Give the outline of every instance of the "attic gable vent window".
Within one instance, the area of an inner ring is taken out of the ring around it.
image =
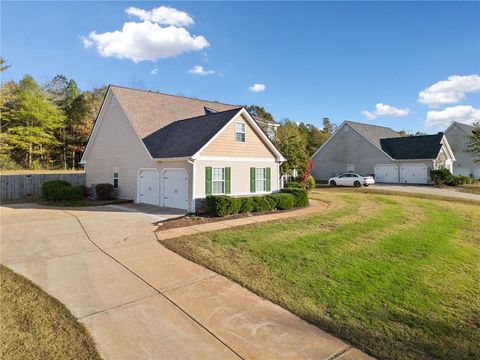
[[[243,142],[244,144],[246,137],[246,127],[245,123],[241,122],[237,122],[235,125],[235,138],[236,142]]]
[[[213,109],[206,107],[204,107],[205,113],[205,115],[209,115],[212,114],[217,113],[217,111]]]

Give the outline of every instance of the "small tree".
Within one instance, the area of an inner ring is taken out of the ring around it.
[[[476,122],[478,123],[474,124],[474,129],[472,130],[472,134],[468,137],[467,150],[469,152],[473,154],[474,158],[474,162],[479,163],[480,163],[480,122]]]
[[[302,180],[304,188],[308,190],[311,190],[312,186],[312,182],[313,176],[312,178],[312,173],[314,166],[314,164],[312,160],[310,158],[307,162],[304,173],[303,172]],[[313,183],[314,185],[314,181],[313,179]]]

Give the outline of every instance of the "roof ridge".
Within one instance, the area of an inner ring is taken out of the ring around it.
[[[398,132],[389,127],[378,125],[371,124],[358,122],[355,121],[345,120],[346,123],[354,124],[365,125],[375,127],[387,129],[391,130],[395,132]]]
[[[442,135],[443,137],[444,133],[443,132],[439,132],[435,134],[413,135],[409,136],[402,136],[390,138],[383,138],[379,140],[399,139],[408,139],[412,138],[429,137]]]
[[[175,95],[162,92],[158,91],[150,90],[139,89],[131,87],[121,86],[122,85],[109,84],[109,87],[114,87],[129,90],[137,91],[146,93],[162,95],[179,98],[182,98],[195,101],[206,102],[213,104],[217,104],[231,106],[240,106],[238,105],[214,101],[210,100],[207,100],[191,97],[180,95]]]
[[[235,108],[227,110],[219,111],[214,113],[201,115],[189,118],[180,119],[176,120],[168,125],[184,121],[186,121],[200,118],[213,116],[226,113],[227,112],[237,111],[237,112],[244,108],[242,107],[238,107],[240,108]]]

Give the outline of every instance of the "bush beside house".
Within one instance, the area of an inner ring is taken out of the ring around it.
[[[454,186],[460,185],[471,184],[474,180],[470,177],[461,175],[457,176],[453,175],[448,169],[442,168],[443,169],[433,170],[429,173],[433,182],[437,186],[443,186],[447,185]]]
[[[206,210],[209,215],[218,217],[222,217],[239,213],[258,212],[264,212],[276,210],[287,210],[296,207],[304,207],[308,205],[308,197],[305,190],[301,189],[284,189],[279,193],[271,194],[262,196],[240,197],[237,198],[228,196],[207,196],[206,201]]]
[[[73,203],[82,200],[84,192],[81,188],[72,185],[66,181],[62,180],[54,180],[45,182],[42,186],[42,196],[43,200],[50,202],[59,203]]]

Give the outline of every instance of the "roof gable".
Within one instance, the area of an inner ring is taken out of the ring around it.
[[[346,123],[356,130],[378,147],[381,148],[380,140],[383,139],[400,137],[400,134],[390,128],[380,126],[361,123],[354,122],[350,121],[346,121]]]
[[[142,139],[153,158],[185,157],[192,156],[196,153],[235,116],[242,108],[236,108],[236,109],[213,113],[188,119],[176,121],[156,131]]]
[[[398,160],[415,159],[436,159],[442,147],[444,134],[439,132],[438,134],[432,135],[415,136],[381,139],[380,142],[383,150],[393,158]]]

